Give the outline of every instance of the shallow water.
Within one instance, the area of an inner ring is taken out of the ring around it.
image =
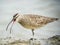
[[[0,41],[0,45],[33,45],[33,41],[31,40],[24,40],[11,38],[10,37],[8,38],[3,38],[5,39],[1,38]],[[40,45],[40,42],[38,40],[34,40],[34,45]]]
[[[60,35],[59,37],[57,36],[53,36],[55,37],[51,37],[47,39],[41,39],[37,40],[39,39],[34,39],[34,41],[33,41],[29,39],[29,40],[17,39],[9,37],[7,38],[0,38],[0,45],[60,45]]]
[[[21,39],[17,39],[14,37],[1,38],[0,39],[0,45],[60,45],[60,35],[56,35],[56,36],[51,37],[47,39],[34,39],[34,41],[30,39],[26,40]]]

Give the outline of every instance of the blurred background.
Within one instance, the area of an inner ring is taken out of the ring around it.
[[[32,37],[32,34],[30,29],[26,29],[21,26],[21,25],[16,22],[15,23],[12,29],[12,33],[10,35],[9,31],[10,33],[10,30],[6,31],[6,27],[11,20],[14,14],[18,13],[21,14],[36,14],[49,17],[53,17],[60,18],[60,0],[0,0],[0,38],[3,38],[11,36],[11,37],[15,37],[17,39],[26,39],[26,40]],[[46,39],[55,35],[60,35],[60,20],[59,20],[57,21],[56,21],[46,25],[46,26],[43,27],[35,30],[34,33],[35,31],[35,36],[34,37],[38,39],[44,38],[45,39]],[[27,35],[28,35],[28,36],[27,37]]]

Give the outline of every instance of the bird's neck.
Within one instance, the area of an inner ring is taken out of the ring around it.
[[[23,15],[19,15],[19,16],[16,20],[18,23],[24,16]]]

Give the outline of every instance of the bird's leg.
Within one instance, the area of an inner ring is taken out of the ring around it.
[[[34,37],[34,29],[32,29],[32,34]]]
[[[32,29],[32,33],[33,37],[32,38],[33,44],[31,45],[34,45],[34,29]]]
[[[34,29],[32,29],[32,35],[33,37],[31,38],[30,39],[31,43],[30,41],[30,45],[34,45],[34,34]]]

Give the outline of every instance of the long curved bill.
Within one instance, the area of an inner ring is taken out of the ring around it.
[[[14,23],[13,19],[9,22],[9,24],[7,25],[6,30],[7,31],[9,26],[12,23],[11,27],[10,27],[10,33],[11,33],[11,29],[12,29]],[[13,23],[12,22],[13,22]]]

